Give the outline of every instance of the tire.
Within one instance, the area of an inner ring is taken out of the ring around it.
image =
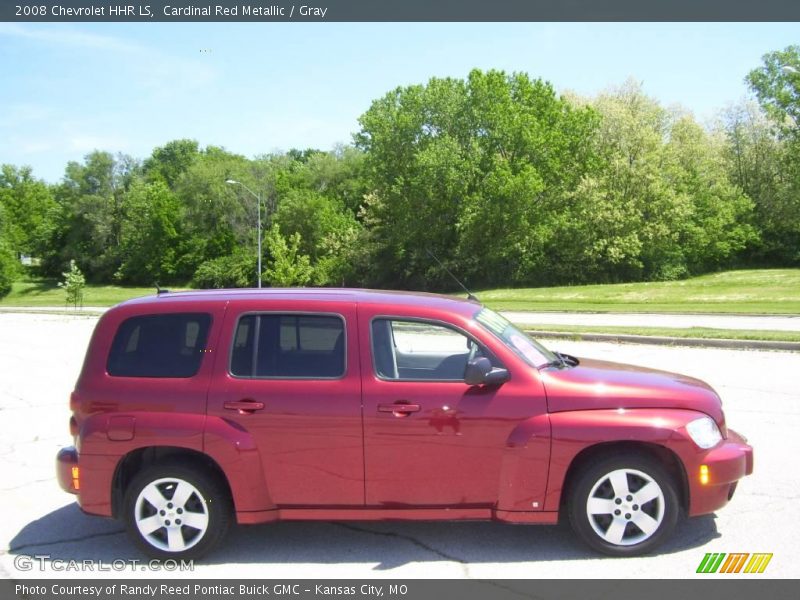
[[[174,461],[148,467],[135,476],[126,490],[124,501],[124,518],[127,532],[136,545],[148,556],[158,559],[195,559],[207,553],[220,542],[229,529],[232,519],[232,507],[228,492],[219,480],[201,466]]]
[[[586,544],[596,551],[613,556],[633,556],[648,553],[666,540],[671,534],[677,522],[680,510],[676,485],[673,479],[658,462],[648,457],[635,455],[628,457],[609,457],[589,466],[578,473],[568,505],[569,518],[573,529]]]

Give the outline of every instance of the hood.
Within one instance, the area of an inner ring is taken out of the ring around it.
[[[541,371],[541,378],[546,390],[549,412],[558,412],[580,410],[630,408],[658,408],[687,409],[702,412],[713,418],[721,428],[725,425],[720,398],[711,387],[701,380],[678,374],[630,365],[582,358],[578,365],[570,368],[549,367]]]

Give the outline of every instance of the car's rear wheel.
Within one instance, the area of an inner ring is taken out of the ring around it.
[[[232,510],[227,491],[216,478],[200,470],[176,464],[165,464],[150,467],[138,474],[129,485],[125,496],[124,515],[128,534],[147,555],[160,559],[189,559],[198,558],[212,549],[224,536],[230,526]]]
[[[659,462],[644,456],[606,458],[578,473],[569,503],[569,515],[573,529],[593,549],[610,555],[629,556],[647,553],[663,542],[671,533],[675,526],[679,513],[679,503],[675,482]]]

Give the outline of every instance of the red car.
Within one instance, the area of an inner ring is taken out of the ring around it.
[[[691,516],[714,512],[732,499],[738,480],[753,471],[752,450],[742,437],[727,428],[719,396],[704,382],[681,375],[550,352],[497,314],[475,302],[428,294],[342,289],[272,289],[167,293],[126,302],[108,311],[97,324],[71,402],[74,446],[58,452],[57,467],[61,487],[77,496],[84,513],[124,519],[132,539],[148,554],[160,558],[192,558],[205,553],[221,539],[232,522],[250,524],[286,520],[432,520],[489,519],[514,523],[553,524],[566,515],[579,536],[594,549],[614,556],[647,553],[668,537],[681,514]]]

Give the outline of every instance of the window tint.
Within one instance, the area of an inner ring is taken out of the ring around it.
[[[334,378],[343,376],[345,371],[345,340],[343,319],[334,316],[262,314],[258,315],[247,315],[240,318],[234,337],[231,358],[231,374],[242,377],[305,378]]]
[[[454,381],[463,380],[467,361],[480,356],[485,356],[494,363],[498,362],[484,349],[467,336],[453,329],[434,323],[385,319],[375,319],[372,324],[372,345],[375,371],[380,377],[398,380],[435,380]]]
[[[125,320],[120,326],[113,341],[107,365],[107,371],[111,376],[144,377],[185,378],[195,376],[200,366],[206,345],[211,316],[204,313],[181,313],[138,316]]]

